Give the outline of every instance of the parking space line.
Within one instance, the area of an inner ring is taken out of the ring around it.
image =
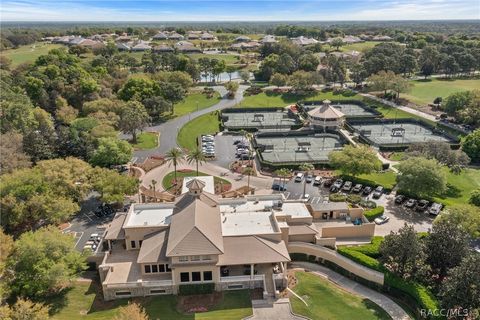
[[[284,191],[284,195],[286,199],[288,199],[290,195],[290,192],[286,191],[285,193]]]
[[[78,243],[79,243],[83,236],[84,232],[76,232],[75,238],[76,236],[77,238],[77,234],[80,234],[80,238],[79,236],[78,239],[76,243],[75,242],[75,247],[77,247]]]
[[[90,221],[94,221],[93,220],[89,215],[86,214],[88,213],[83,213],[83,215],[89,219]]]

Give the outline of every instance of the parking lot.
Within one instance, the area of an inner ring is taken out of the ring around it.
[[[103,235],[107,225],[113,219],[114,213],[107,216],[98,217],[94,214],[94,210],[101,204],[93,195],[82,203],[80,212],[70,221],[71,226],[64,230],[64,233],[72,234],[76,239],[75,247],[78,251],[82,251],[88,240],[89,241],[92,234],[98,234],[99,236]]]
[[[363,199],[368,200],[372,200],[380,206],[384,206],[386,215],[390,218],[388,222],[384,224],[375,226],[375,235],[384,236],[390,234],[391,231],[396,231],[402,227],[407,223],[413,225],[417,232],[426,232],[431,227],[434,217],[430,216],[426,213],[417,212],[406,208],[402,205],[398,205],[394,203],[395,193],[384,194],[378,199],[372,199],[372,193],[367,196],[362,196]],[[311,183],[306,183],[306,192],[309,196],[308,203],[317,203],[327,201],[330,194],[329,188],[322,186],[316,186]],[[304,179],[300,182],[295,182],[293,178],[285,183],[286,191],[282,192],[278,191],[274,191],[274,193],[283,193],[288,200],[299,200],[303,198]],[[273,184],[282,184],[277,178]]]

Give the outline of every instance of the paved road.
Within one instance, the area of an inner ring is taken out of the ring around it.
[[[248,86],[241,85],[238,90],[234,99],[230,99],[226,98],[227,90],[222,86],[216,86],[212,88],[220,93],[223,98],[220,102],[212,106],[174,119],[158,125],[146,128],[145,130],[152,131],[156,131],[160,133],[160,144],[158,148],[149,150],[139,150],[134,153],[134,158],[136,158],[136,162],[142,162],[149,156],[155,154],[159,155],[164,154],[169,150],[177,146],[176,138],[179,130],[189,121],[197,117],[210,112],[232,107],[243,99],[243,93]]]
[[[292,262],[292,268],[298,267],[313,271],[313,273],[326,278],[348,291],[366,298],[374,302],[388,313],[394,320],[404,320],[411,319],[409,316],[401,307],[388,297],[378,292],[368,288],[341,275],[327,268],[317,264],[305,262]]]

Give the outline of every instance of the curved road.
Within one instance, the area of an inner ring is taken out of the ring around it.
[[[210,107],[197,111],[193,112],[158,125],[145,128],[145,130],[152,131],[156,131],[160,133],[160,142],[158,148],[147,150],[139,150],[134,152],[134,162],[142,162],[149,156],[154,154],[161,155],[165,153],[172,148],[177,147],[176,139],[178,132],[186,123],[195,118],[210,112],[232,107],[242,100],[244,91],[249,87],[241,84],[233,100],[226,98],[227,90],[222,86],[216,86],[212,88],[221,94],[222,100],[218,103]]]

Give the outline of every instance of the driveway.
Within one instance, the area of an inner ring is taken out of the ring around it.
[[[199,116],[215,111],[224,109],[235,105],[243,99],[243,92],[249,87],[241,84],[234,99],[230,99],[226,98],[227,90],[222,86],[216,86],[212,88],[221,94],[223,98],[216,104],[212,106],[174,119],[155,126],[145,128],[146,131],[155,131],[160,133],[160,143],[157,148],[149,150],[139,150],[134,152],[134,162],[141,163],[148,157],[153,154],[162,155],[172,148],[177,147],[177,143],[176,138],[179,130],[189,121]]]
[[[422,213],[407,209],[401,205],[395,205],[394,200],[395,194],[385,195],[381,202],[376,203],[385,207],[385,215],[389,216],[390,220],[386,223],[381,225],[377,225],[375,229],[375,235],[382,236],[388,235],[392,231],[397,231],[404,226],[405,223],[412,225],[417,232],[427,232],[431,228],[434,218],[425,213]]]

